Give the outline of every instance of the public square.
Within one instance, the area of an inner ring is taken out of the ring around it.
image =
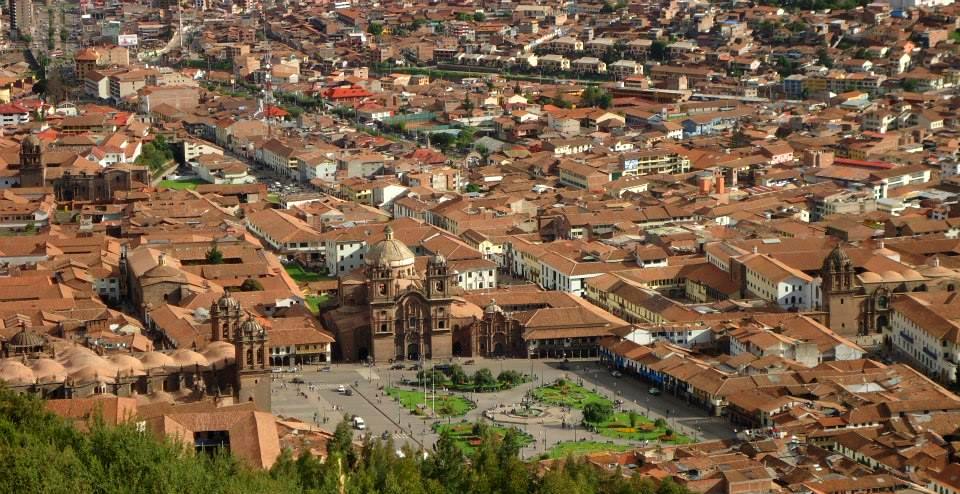
[[[470,374],[485,366],[496,376],[502,371],[511,370],[532,375],[533,379],[512,389],[488,393],[460,393],[478,405],[462,417],[434,419],[417,416],[383,393],[383,389],[392,385],[407,389],[414,389],[400,383],[402,379],[415,380],[417,371],[408,369],[413,363],[405,363],[405,370],[391,370],[389,363],[372,367],[358,364],[333,364],[329,366],[307,366],[295,373],[275,374],[273,385],[273,412],[278,415],[294,417],[320,425],[332,431],[344,414],[363,417],[367,430],[355,431],[357,437],[362,433],[380,437],[386,432],[396,443],[431,449],[438,435],[431,429],[436,422],[484,421],[483,412],[501,405],[520,404],[527,392],[545,383],[550,384],[560,378],[582,383],[584,387],[615,400],[623,400],[622,411],[633,410],[653,420],[663,418],[676,431],[699,441],[734,437],[734,431],[724,419],[708,416],[704,411],[671,396],[650,394],[646,384],[631,376],[614,377],[606,367],[593,360],[576,360],[564,363],[557,361],[508,359],[504,360],[476,359],[473,365],[464,365],[464,361],[456,361]],[[518,426],[532,437],[533,441],[522,451],[523,457],[533,457],[545,452],[558,443],[579,440],[589,440],[642,445],[641,442],[614,439],[586,431],[580,424],[580,416],[578,410],[571,410],[564,424],[531,422]],[[340,384],[350,389],[353,394],[347,395],[338,391]],[[295,385],[294,379],[304,381]]]

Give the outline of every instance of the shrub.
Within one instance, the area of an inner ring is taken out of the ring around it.
[[[584,421],[590,423],[601,423],[612,418],[614,411],[612,406],[608,403],[601,403],[596,402],[592,403],[589,403],[584,407],[583,412]]]

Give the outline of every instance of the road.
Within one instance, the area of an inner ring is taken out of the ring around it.
[[[391,399],[382,395],[381,388],[404,378],[414,379],[415,371],[391,371],[386,366],[368,367],[355,364],[334,364],[329,372],[320,372],[318,367],[309,367],[299,374],[284,374],[282,380],[275,380],[273,392],[273,412],[278,415],[293,416],[309,422],[316,421],[331,430],[344,414],[359,415],[366,421],[369,433],[378,436],[386,432],[399,444],[431,448],[437,437],[430,427],[439,420],[429,420],[414,416]],[[624,399],[623,410],[634,410],[652,419],[665,418],[673,429],[699,440],[723,439],[735,437],[732,428],[721,418],[707,416],[703,410],[690,406],[671,396],[650,396],[645,384],[629,377],[615,378],[595,361],[576,361],[569,364],[569,371],[557,369],[558,362],[538,360],[478,360],[476,365],[464,366],[469,374],[481,367],[489,368],[495,375],[504,370],[512,370],[535,375],[535,380],[510,390],[496,393],[475,393],[468,396],[476,401],[477,406],[464,417],[451,420],[483,421],[482,412],[501,404],[519,403],[526,393],[543,382],[550,383],[561,377],[582,380],[585,387],[610,397]],[[627,444],[641,444],[625,440],[616,440],[588,432],[580,427],[564,428],[559,425],[535,423],[520,427],[536,440],[522,451],[524,457],[533,457],[546,451],[559,442],[586,439]],[[341,395],[336,389],[341,384],[353,388],[353,396]],[[575,410],[569,417],[568,424],[578,424],[581,418]],[[295,376],[302,378],[306,384],[296,385],[287,382]]]

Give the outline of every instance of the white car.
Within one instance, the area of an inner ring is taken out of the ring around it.
[[[358,430],[365,430],[366,428],[364,420],[360,417],[356,415],[353,419],[353,427]]]
[[[341,393],[345,393],[346,389],[344,385],[343,386],[342,384],[337,387],[337,392],[343,394]]]

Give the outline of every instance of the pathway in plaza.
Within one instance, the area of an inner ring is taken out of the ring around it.
[[[568,363],[569,370],[557,369],[558,362],[516,360],[477,360],[475,365],[464,366],[465,372],[472,373],[483,367],[490,369],[495,376],[506,369],[534,375],[534,380],[511,390],[495,393],[459,393],[476,402],[477,406],[463,417],[450,419],[424,419],[414,415],[383,393],[382,388],[399,383],[402,378],[415,379],[416,370],[390,370],[387,366],[367,367],[354,364],[336,364],[328,372],[320,372],[318,367],[309,367],[297,374],[285,374],[274,386],[274,412],[281,415],[292,416],[333,429],[344,413],[363,417],[367,425],[366,432],[380,437],[385,433],[399,445],[431,448],[437,437],[431,427],[435,422],[482,421],[484,411],[499,405],[519,404],[528,392],[543,383],[551,383],[561,377],[580,382],[586,388],[625,402],[622,410],[635,410],[651,419],[664,418],[678,432],[703,440],[733,437],[734,433],[722,419],[706,416],[703,410],[690,406],[671,396],[651,396],[646,385],[631,377],[615,378],[595,361],[577,361]],[[584,439],[627,444],[642,444],[635,441],[613,439],[586,431],[579,424],[581,417],[579,411],[573,410],[565,422],[569,425],[532,423],[521,426],[535,441],[523,450],[524,457],[535,456],[548,450],[557,443]],[[354,393],[347,397],[336,390],[340,384],[350,388]],[[297,376],[305,382],[299,385],[288,382]]]

